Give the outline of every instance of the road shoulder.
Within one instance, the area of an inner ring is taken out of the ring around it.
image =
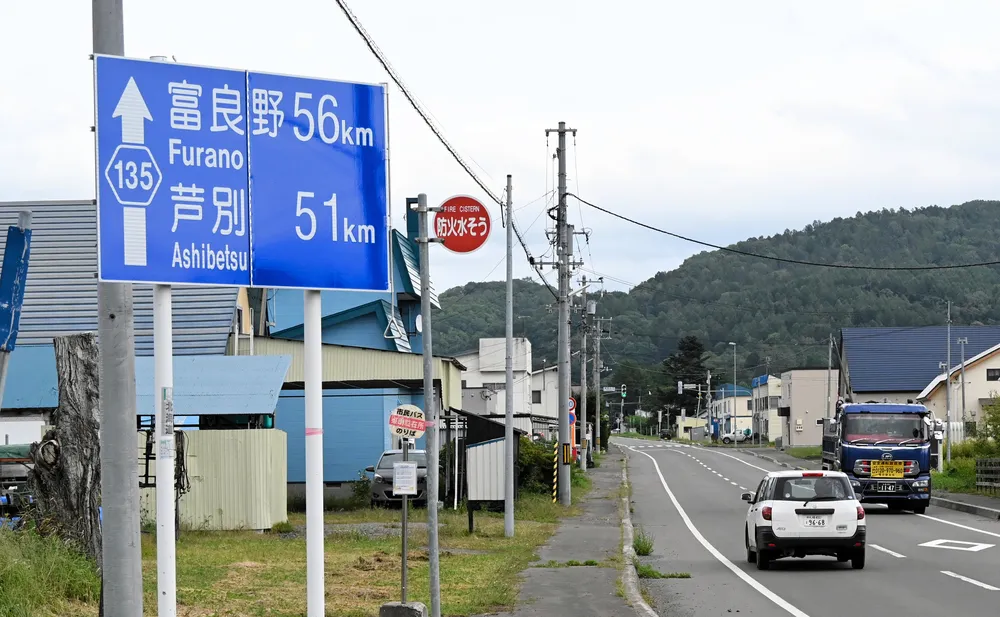
[[[603,459],[601,466],[586,471],[593,488],[580,503],[578,514],[562,521],[556,532],[539,551],[538,560],[522,573],[522,583],[515,609],[497,617],[634,617],[635,612],[624,599],[619,579],[622,563],[622,536],[620,500],[624,456],[613,448]]]

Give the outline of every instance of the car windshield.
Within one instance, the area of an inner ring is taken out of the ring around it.
[[[921,417],[916,414],[901,414],[874,413],[870,414],[847,414],[844,419],[844,439],[849,442],[860,441],[871,443],[879,442],[886,443],[899,443],[905,441],[912,443],[918,443],[926,441],[927,437]]]
[[[402,453],[385,453],[381,458],[376,469],[392,469],[394,464],[394,463],[403,461]],[[408,455],[408,460],[417,462],[418,468],[427,468],[426,453],[418,453],[410,452]]]
[[[781,501],[838,500],[854,499],[853,490],[845,477],[832,476],[813,477],[798,477],[778,478],[775,486],[773,499]]]

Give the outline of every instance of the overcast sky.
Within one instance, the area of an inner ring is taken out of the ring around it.
[[[351,7],[408,85],[439,122],[446,135],[498,195],[512,173],[517,219],[535,256],[546,252],[544,195],[553,189],[554,135],[547,145],[544,130],[564,121],[580,132],[569,148],[570,190],[592,201],[657,226],[723,244],[871,209],[944,205],[1000,196],[1000,40],[994,35],[1000,4],[991,2],[843,1],[834,3],[673,1],[511,0],[504,2],[441,0],[351,0]],[[94,198],[91,5],[78,0],[34,0],[0,5],[0,200]],[[333,0],[125,0],[126,56],[174,55],[179,62],[368,82],[389,80]],[[402,226],[403,198],[424,191],[433,203],[460,192],[484,198],[393,86],[390,99],[391,187],[395,226]],[[570,201],[571,222],[592,230],[589,248],[581,246],[588,268],[633,284],[675,267],[699,248],[630,226]],[[486,247],[472,255],[451,255],[437,246],[431,260],[437,289],[503,276],[504,236],[495,206],[493,235]],[[519,248],[515,276],[531,273]]]

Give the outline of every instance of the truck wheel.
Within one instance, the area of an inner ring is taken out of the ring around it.
[[[915,514],[924,514],[926,510],[926,506],[925,505],[921,505],[914,508],[913,510]]]

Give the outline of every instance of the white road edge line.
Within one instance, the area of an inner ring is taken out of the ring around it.
[[[991,591],[1000,591],[1000,588],[966,577],[950,571],[941,571],[941,573],[946,575],[963,581]]]
[[[916,516],[964,529],[995,537],[1000,538],[1000,533],[996,533],[979,529],[943,519],[923,514],[917,514]]]
[[[873,543],[869,543],[868,546],[877,550],[883,552],[892,556],[896,558],[906,558],[906,556]]]
[[[688,529],[699,543],[714,557],[728,569],[762,595],[794,617],[809,617],[807,614],[773,592],[734,564],[723,555],[705,538],[695,526],[667,484],[655,458],[644,452],[629,447],[632,451],[643,455],[651,460],[662,485],[667,495]]]

